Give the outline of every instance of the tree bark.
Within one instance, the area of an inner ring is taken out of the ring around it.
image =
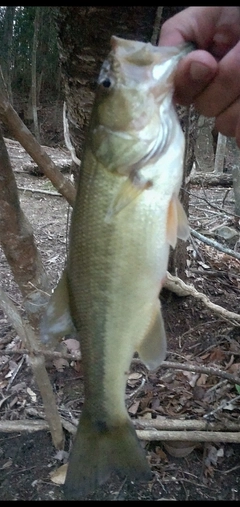
[[[7,260],[13,273],[14,278],[20,289],[23,296],[24,305],[31,323],[35,329],[38,327],[39,318],[48,299],[47,294],[50,290],[50,285],[34,240],[33,230],[30,223],[24,214],[21,208],[16,183],[6,147],[0,131],[0,165],[1,169],[0,188],[0,242]]]
[[[3,48],[1,49],[2,57],[1,62],[2,60],[2,68],[4,79],[6,83],[7,91],[9,99],[12,104],[13,101],[12,96],[11,79],[12,57],[12,51],[13,29],[13,24],[16,6],[6,6],[5,17],[4,15],[3,32]]]
[[[127,6],[104,7],[88,6],[83,7],[62,6],[53,8],[53,13],[55,18],[58,34],[62,75],[64,88],[71,141],[76,153],[77,158],[81,160],[83,148],[96,86],[96,81],[103,61],[110,49],[110,37],[114,35],[125,38],[141,40],[145,42],[151,41],[157,8],[152,6]]]
[[[240,213],[240,150],[236,142],[236,138],[228,138],[228,142],[231,152],[231,163],[233,179],[233,189],[235,201],[234,211],[236,215],[235,222],[237,227],[239,227]]]
[[[35,15],[34,26],[33,47],[32,50],[32,67],[31,71],[32,79],[31,93],[32,103],[32,109],[34,129],[35,137],[40,144],[40,134],[38,121],[37,106],[37,73],[36,69],[37,63],[37,58],[38,36],[40,24],[41,14],[41,7],[36,7],[36,11]]]
[[[182,186],[180,190],[179,198],[187,215],[188,215],[189,203],[189,198],[190,180],[189,176],[195,160],[195,148],[197,133],[197,122],[198,116],[194,109],[195,108],[187,108],[179,107],[177,109],[181,125],[185,135],[186,141],[184,164],[184,170]],[[168,269],[171,274],[179,276],[182,280],[186,280],[186,266],[187,254],[186,243],[182,240],[178,240],[175,250],[171,250],[170,253]]]
[[[201,173],[203,172],[192,175],[190,180],[192,185],[200,185],[204,184],[204,186],[220,186],[227,187],[232,186],[233,181],[233,177],[231,174],[221,173]]]
[[[225,157],[227,139],[228,138],[220,133],[218,135],[217,147],[216,150],[214,168],[214,173],[218,174],[222,174],[223,172]]]

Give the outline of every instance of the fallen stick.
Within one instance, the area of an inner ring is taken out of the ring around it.
[[[232,432],[194,431],[174,431],[142,430],[136,430],[137,435],[140,440],[151,441],[176,441],[199,442],[215,442],[236,443],[240,443],[240,432]]]
[[[38,419],[40,420],[0,420],[0,433],[27,432],[32,433],[38,431],[50,431],[50,426],[46,420]],[[70,434],[75,434],[77,429],[75,425],[68,421],[60,417],[63,428],[64,427]]]
[[[201,241],[210,246],[220,251],[237,259],[240,260],[240,254],[237,252],[233,250],[223,246],[222,244],[203,235],[191,228],[190,227],[190,231],[192,235]]]
[[[145,429],[150,430],[154,429],[155,430],[182,430],[213,431],[217,432],[240,431],[240,424],[227,420],[225,424],[220,422],[207,422],[206,420],[182,419],[171,419],[161,416],[155,419],[146,419],[140,417],[136,419],[131,419],[136,429],[141,430]]]
[[[28,187],[24,187],[18,186],[18,190],[23,192],[26,193],[38,193],[52,196],[59,197],[63,197],[61,193],[50,191],[39,189],[33,189]]]
[[[183,430],[176,431],[168,430],[158,430],[153,428],[146,430],[136,430],[137,435],[140,440],[151,441],[171,441],[204,442],[215,442],[236,443],[240,443],[240,432],[226,431],[215,431]],[[50,431],[49,425],[46,421],[38,420],[33,421],[29,420],[9,421],[0,421],[0,432],[10,433],[11,432],[32,432],[45,430]],[[76,429],[71,423],[68,429],[72,434],[76,433]],[[62,420],[63,426],[66,421]]]
[[[23,343],[27,345],[29,357],[29,361],[36,381],[42,397],[46,416],[50,426],[53,443],[57,449],[62,449],[64,445],[64,434],[61,423],[56,403],[55,396],[45,365],[45,360],[43,355],[40,350],[36,351],[38,340],[34,330],[27,321],[24,322],[17,308],[5,292],[0,287],[0,306],[5,313],[17,332]]]
[[[212,366],[207,367],[198,365],[193,363],[188,363],[190,364],[175,362],[167,361],[163,361],[159,367],[160,368],[170,369],[174,369],[199,373],[203,373],[209,375],[213,375],[218,377],[223,378],[234,384],[240,385],[240,377],[226,372]],[[35,349],[34,354],[41,354],[47,358],[52,359],[58,358],[62,358],[68,360],[79,361],[81,360],[81,356],[80,352],[75,352],[74,354],[66,353],[55,351]],[[29,350],[25,348],[23,349],[18,349],[0,350],[0,355],[11,355],[18,354],[20,355],[29,354]],[[137,358],[133,358],[132,363],[139,363],[144,364],[141,360]]]

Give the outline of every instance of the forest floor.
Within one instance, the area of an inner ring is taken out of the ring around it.
[[[167,361],[184,364],[193,364],[203,370],[199,372],[177,369],[166,365],[151,374],[137,360],[132,364],[126,391],[126,401],[130,416],[141,426],[141,422],[185,422],[200,423],[209,422],[208,436],[214,426],[225,430],[222,441],[214,437],[206,441],[176,443],[154,440],[143,443],[152,472],[152,480],[147,483],[134,483],[126,479],[114,476],[103,486],[87,499],[94,500],[126,501],[133,500],[162,501],[223,500],[240,501],[239,459],[240,451],[240,402],[239,398],[240,386],[234,379],[240,377],[240,329],[236,322],[222,317],[193,296],[179,297],[163,289],[161,299],[168,341]],[[22,431],[6,432],[0,431],[0,499],[23,501],[63,500],[62,486],[54,482],[54,473],[67,461],[72,435],[66,432],[65,452],[57,452],[52,443],[50,433],[46,430],[31,432]],[[36,242],[54,288],[65,263],[69,208],[65,200],[58,195],[48,180],[25,171],[21,156],[17,162],[9,151],[15,172],[22,208],[32,224]],[[6,316],[0,310],[0,429],[3,421],[28,421],[44,419],[44,410],[38,387],[35,382],[26,356],[20,352],[24,346]],[[192,236],[187,243],[188,258],[186,276],[186,282],[205,294],[212,302],[238,314],[240,294],[239,260],[204,243]],[[220,225],[235,227],[233,219],[234,204],[232,191],[221,187],[202,188],[191,187],[189,217],[191,227],[239,253],[239,230],[228,243],[218,236]],[[80,361],[64,360],[49,361],[47,367],[61,417],[72,422],[78,420],[83,404],[83,380]],[[1,285],[21,312],[23,312],[22,300],[3,253],[0,251],[0,265]],[[234,442],[226,442],[224,436],[238,433]],[[75,343],[66,341],[67,351],[72,351]],[[217,373],[206,373],[204,367],[216,369]],[[179,446],[185,456],[179,457],[175,455],[180,453]],[[67,152],[63,150],[62,157],[68,158]],[[224,377],[224,373],[228,373],[230,378]]]

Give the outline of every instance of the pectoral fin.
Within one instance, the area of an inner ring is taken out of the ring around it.
[[[153,370],[157,368],[162,362],[165,358],[166,354],[166,338],[164,325],[160,307],[160,302],[154,313],[151,324],[146,335],[137,350],[141,360],[142,360],[149,370]]]
[[[114,199],[106,215],[105,220],[107,223],[111,221],[112,217],[117,214],[134,200],[146,189],[149,188],[149,182],[137,180],[132,181],[129,177],[123,184]]]
[[[43,343],[53,348],[58,342],[60,337],[64,336],[71,333],[76,332],[71,318],[70,311],[68,290],[67,271],[65,269],[50,299],[47,307],[40,324],[40,338]]]
[[[167,223],[167,241],[174,249],[178,238],[185,240],[189,237],[189,229],[188,220],[185,212],[182,205],[179,200],[177,196],[174,194],[170,202],[168,210]]]

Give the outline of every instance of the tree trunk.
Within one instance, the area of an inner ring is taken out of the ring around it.
[[[47,293],[51,291],[47,276],[42,264],[41,258],[36,246],[31,225],[21,209],[16,183],[8,154],[1,131],[0,133],[0,165],[1,169],[0,188],[0,208],[1,212],[0,221],[0,242],[7,260],[13,273],[14,278],[20,289],[23,296],[24,304],[30,322],[36,330],[40,316],[48,299]]]
[[[150,41],[157,45],[161,25],[163,21],[176,12],[183,9],[183,7],[171,7],[167,8],[143,6],[119,7],[61,7],[53,8],[58,33],[62,74],[66,99],[70,138],[77,157],[81,160],[84,141],[86,135],[91,108],[94,96],[96,79],[99,73],[100,67],[110,48],[110,39],[113,34],[120,37],[139,40],[146,42]],[[186,262],[186,245],[183,241],[179,243],[172,260],[172,271],[175,275],[177,269],[178,273],[184,278]],[[190,172],[194,155],[193,150],[194,141],[192,135],[188,150],[188,160],[186,170]],[[185,191],[182,195],[185,201],[184,210],[188,211],[188,195]]]
[[[34,129],[35,137],[40,144],[40,136],[38,120],[37,107],[37,73],[36,69],[37,59],[38,35],[39,31],[41,15],[41,7],[36,7],[36,11],[34,23],[34,34],[33,38],[32,59],[32,69],[31,73],[32,77],[31,96],[32,100],[32,110]]]
[[[231,160],[233,179],[233,189],[235,201],[234,211],[236,215],[236,226],[239,227],[240,215],[240,150],[236,142],[236,139],[232,138],[228,139],[231,149]]]
[[[214,173],[223,173],[224,164],[225,158],[226,147],[227,137],[219,133],[218,136],[217,146],[216,150],[215,159],[214,169]]]
[[[184,132],[186,140],[184,163],[184,170],[182,186],[180,190],[179,198],[187,215],[188,215],[189,203],[190,175],[195,159],[195,149],[197,134],[197,126],[198,116],[193,107],[189,108],[178,107],[178,114],[182,128]],[[171,250],[169,260],[168,270],[173,275],[179,276],[184,281],[186,278],[186,268],[187,254],[186,243],[182,240],[178,240],[175,250]]]
[[[39,167],[50,180],[57,190],[64,196],[71,206],[73,206],[76,193],[75,189],[71,182],[64,177],[57,167],[22,121],[7,99],[5,91],[5,85],[3,81],[0,68],[0,118],[10,131],[17,141],[19,141]]]
[[[110,49],[110,41],[111,35],[132,39],[138,39],[146,42],[151,40],[157,11],[157,7],[149,6],[145,7],[139,6],[129,6],[101,7],[91,6],[83,7],[61,6],[53,8],[58,33],[62,74],[64,87],[71,141],[77,157],[81,160],[84,141],[95,91],[97,77],[102,63]]]
[[[3,47],[1,51],[2,55],[1,63],[2,69],[3,74],[7,89],[8,96],[11,103],[13,102],[12,98],[11,79],[12,57],[12,51],[13,29],[13,24],[15,11],[16,7],[14,6],[7,6],[6,9],[4,18],[3,35],[4,42],[3,43]]]

